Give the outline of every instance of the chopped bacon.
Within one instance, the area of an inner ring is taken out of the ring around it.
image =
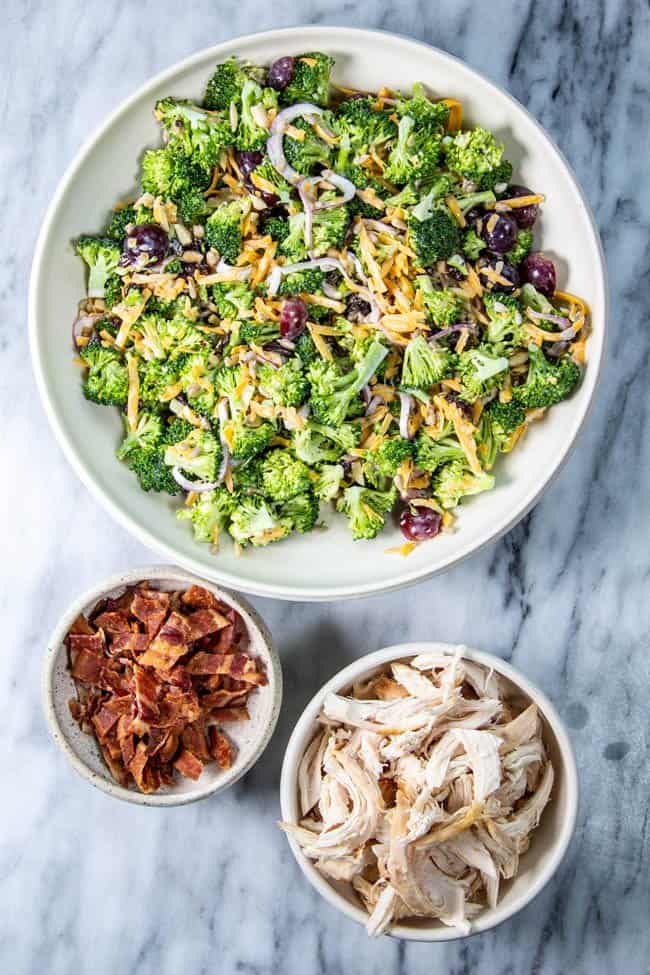
[[[262,685],[266,683],[266,676],[257,670],[255,661],[246,654],[212,654],[200,652],[194,655],[187,665],[188,672],[194,675],[207,675],[220,674],[232,676],[248,683]]]
[[[223,770],[232,766],[234,747],[221,728],[222,723],[248,720],[247,698],[266,678],[253,657],[242,651],[247,645],[248,631],[238,612],[198,585],[181,592],[163,592],[141,583],[118,596],[99,601],[89,615],[77,617],[66,637],[72,675],[76,683],[77,699],[69,702],[70,712],[83,730],[95,737],[106,764],[116,782],[149,793],[172,783],[178,774],[197,780],[204,765],[214,761]]]
[[[203,769],[203,763],[190,751],[184,749],[173,763],[175,768],[184,776],[197,781]]]
[[[217,762],[220,768],[227,769],[231,767],[233,755],[233,748],[226,735],[215,727],[209,728],[210,742],[210,753]]]
[[[190,640],[193,641],[199,639],[224,628],[229,625],[229,621],[220,613],[212,609],[198,609],[185,618],[190,627]]]
[[[151,637],[156,633],[167,616],[170,599],[169,593],[148,589],[144,593],[138,587],[133,594],[130,608],[133,616],[144,623],[147,632]]]

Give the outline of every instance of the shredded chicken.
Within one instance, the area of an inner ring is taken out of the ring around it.
[[[367,932],[373,936],[383,934],[404,917],[434,918],[467,934],[474,916],[498,903],[500,880],[514,877],[553,790],[553,769],[542,740],[542,724],[535,705],[514,698],[505,679],[463,656],[464,646],[450,654],[441,648],[395,663],[369,680],[354,686],[349,697],[329,693],[320,716],[324,727],[305,750],[298,774],[300,824],[280,823],[317,867],[330,880],[350,884],[368,912]]]

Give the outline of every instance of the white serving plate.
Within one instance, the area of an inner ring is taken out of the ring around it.
[[[356,597],[394,589],[449,568],[511,529],[537,501],[566,458],[586,418],[598,380],[605,341],[607,294],[603,253],[591,210],[561,153],[530,114],[508,94],[457,59],[427,45],[388,33],[339,27],[298,27],[239,38],[193,55],[154,78],[118,108],[82,148],[65,175],[47,212],[35,251],[31,280],[29,313],[31,350],[36,378],[49,422],[70,463],[87,487],[117,521],[141,541],[201,576],[257,595],[313,601]],[[404,541],[395,524],[371,542],[352,542],[344,517],[328,514],[329,531],[300,536],[238,557],[226,541],[217,555],[195,541],[188,525],[175,520],[171,499],[142,493],[133,475],[114,456],[122,429],[117,411],[91,405],[81,396],[79,371],[72,361],[70,326],[85,288],[84,268],[70,244],[80,233],[100,231],[114,202],[136,190],[137,161],[144,147],[159,144],[159,131],[151,113],[155,100],[166,94],[199,99],[215,63],[235,54],[263,63],[281,55],[322,48],[336,57],[335,82],[374,90],[384,85],[402,89],[421,79],[432,92],[461,99],[468,122],[480,122],[497,133],[514,165],[516,180],[545,193],[548,198],[537,231],[537,242],[557,259],[560,287],[584,297],[592,309],[593,333],[588,344],[588,366],[579,391],[529,430],[523,443],[497,466],[497,488],[462,505],[457,531],[420,546],[406,559],[383,551]]]
[[[42,688],[43,708],[51,735],[74,769],[88,782],[114,798],[145,806],[170,806],[187,804],[226,790],[248,771],[262,755],[275,729],[282,701],[282,677],[280,661],[269,631],[255,610],[236,594],[170,566],[147,566],[126,571],[104,580],[75,600],[61,616],[50,637],[43,665]],[[220,769],[214,762],[205,766],[198,781],[177,776],[175,783],[152,794],[144,794],[133,788],[125,788],[114,780],[104,762],[94,736],[84,733],[70,713],[68,701],[76,696],[74,681],[68,669],[68,654],[63,642],[71,625],[80,613],[87,615],[102,598],[118,596],[125,588],[147,579],[160,590],[185,590],[195,583],[211,591],[218,599],[237,610],[247,627],[250,641],[248,652],[260,661],[269,682],[251,693],[247,702],[251,721],[226,724],[223,729],[235,746],[234,762],[229,770]]]
[[[524,706],[533,701],[538,707],[543,727],[543,738],[553,765],[555,776],[551,797],[543,813],[539,827],[532,833],[529,851],[521,856],[519,871],[511,881],[501,881],[499,899],[495,908],[486,910],[472,920],[470,935],[461,935],[458,930],[431,919],[404,919],[388,932],[394,937],[417,941],[448,941],[470,936],[493,928],[521,910],[542,891],[562,862],[575,828],[579,796],[579,782],[572,746],[558,713],[545,695],[516,669],[500,658],[491,654],[463,647],[462,655],[501,674],[521,698]],[[354,682],[368,680],[373,673],[383,671],[388,663],[429,652],[455,653],[456,646],[442,643],[413,642],[381,649],[363,656],[338,673],[317,692],[300,716],[287,746],[283,763],[280,786],[282,819],[292,823],[299,822],[298,788],[297,779],[300,762],[307,746],[321,726],[316,720],[328,693],[346,693]],[[318,871],[313,862],[304,855],[295,840],[288,836],[288,841],[297,862],[306,878],[331,905],[356,922],[365,925],[368,916],[350,884],[331,880]]]

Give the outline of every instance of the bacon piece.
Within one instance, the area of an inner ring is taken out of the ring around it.
[[[103,659],[87,649],[80,649],[74,657],[71,672],[74,679],[84,683],[92,684],[96,684],[99,680],[102,674],[103,664]]]
[[[168,670],[175,664],[177,660],[188,652],[188,641],[190,628],[186,618],[175,612],[171,612],[169,616],[160,628],[157,635],[139,661],[144,666],[151,666],[157,669]]]
[[[92,724],[99,739],[104,739],[109,732],[117,722],[119,718],[119,713],[104,706],[92,717]]]
[[[131,632],[132,625],[126,612],[123,610],[119,611],[105,611],[95,617],[93,621],[97,627],[101,627],[107,634],[113,634],[127,632]]]
[[[227,769],[231,767],[233,756],[233,748],[229,740],[223,732],[213,726],[209,729],[210,743],[210,753],[217,762],[220,768]]]
[[[80,613],[73,622],[68,632],[67,637],[74,635],[90,635],[96,632],[84,615]]]
[[[135,755],[135,737],[132,731],[132,724],[129,715],[123,714],[119,719],[117,727],[117,738],[121,749],[122,761],[127,768]]]
[[[129,631],[116,633],[113,637],[108,652],[112,655],[118,655],[122,653],[134,652],[139,653],[144,652],[148,647],[151,641],[151,635]]]
[[[201,707],[205,710],[212,710],[216,708],[221,708],[243,704],[250,690],[250,684],[246,691],[237,690],[232,691],[222,688],[212,692],[200,698]]]
[[[144,623],[147,632],[151,637],[158,631],[166,616],[169,609],[170,597],[169,593],[151,589],[144,591],[139,586],[134,592],[130,606],[131,614]]]
[[[105,640],[103,630],[99,630],[90,634],[69,634],[68,641],[71,655],[78,651],[84,650],[101,658],[105,649]]]
[[[246,705],[241,707],[235,707],[215,709],[211,712],[211,718],[218,723],[229,721],[246,721],[251,719]]]
[[[107,746],[99,742],[100,748],[105,762],[114,779],[123,787],[127,786],[128,782],[128,776],[124,766],[122,763],[121,758],[113,756]]]
[[[184,776],[197,781],[203,769],[203,764],[191,751],[184,749],[173,763],[175,768]]]
[[[190,626],[190,634],[189,639],[192,641],[202,638],[229,625],[228,620],[220,613],[213,609],[208,608],[197,610],[185,618]]]
[[[210,754],[205,735],[205,728],[202,722],[198,721],[186,726],[182,733],[181,738],[183,748],[189,751],[204,763],[210,762]]]
[[[250,684],[262,685],[266,684],[266,676],[257,670],[256,663],[252,658],[245,654],[212,654],[200,652],[192,657],[187,666],[188,672],[194,675],[203,675],[221,674],[231,676]]]
[[[144,721],[151,722],[160,715],[160,709],[158,703],[159,684],[154,674],[149,670],[137,664],[134,667],[134,683],[137,715]]]
[[[141,791],[146,793],[152,791],[144,775],[144,771],[149,757],[147,754],[145,743],[139,742],[135,750],[135,753],[128,766],[128,768],[135,781],[137,786]]]
[[[220,604],[216,597],[208,590],[200,586],[192,585],[180,597],[182,603],[192,608],[204,608],[216,610]]]
[[[180,739],[180,735],[176,730],[172,729],[168,734],[168,735],[158,754],[160,762],[171,762],[178,749]]]

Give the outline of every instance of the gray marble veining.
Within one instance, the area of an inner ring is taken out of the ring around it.
[[[510,975],[639,975],[650,972],[649,790],[647,701],[650,691],[648,544],[650,469],[648,413],[650,195],[646,192],[650,125],[650,18],[646,1],[443,2],[279,0],[271,6],[254,0],[126,2],[11,0],[3,5],[0,101],[0,351],[0,395],[4,458],[0,495],[2,666],[0,670],[0,971],[13,975],[172,975],[208,972],[302,975],[393,972]],[[595,209],[607,253],[612,297],[611,341],[599,396],[579,447],[540,505],[505,539],[445,576],[397,594],[351,603],[312,606],[256,601],[281,644],[287,689],[279,729],[263,762],[223,798],[168,811],[126,807],[88,788],[48,740],[40,710],[39,685],[44,636],[72,596],[104,574],[156,558],[112,523],[77,481],[50,434],[34,389],[26,353],[25,296],[32,248],[43,211],[69,159],[105,114],[152,74],[202,46],[241,33],[301,22],[373,26],[417,36],[459,55],[512,92],[541,120],[568,156]],[[274,821],[278,815],[278,778],[284,746],[298,712],[322,681],[362,650],[423,636],[465,641],[510,658],[553,697],[572,732],[584,790],[577,834],[561,871],[536,902],[511,922],[486,935],[446,946],[407,945],[386,938],[375,943],[324,903],[304,882]]]

